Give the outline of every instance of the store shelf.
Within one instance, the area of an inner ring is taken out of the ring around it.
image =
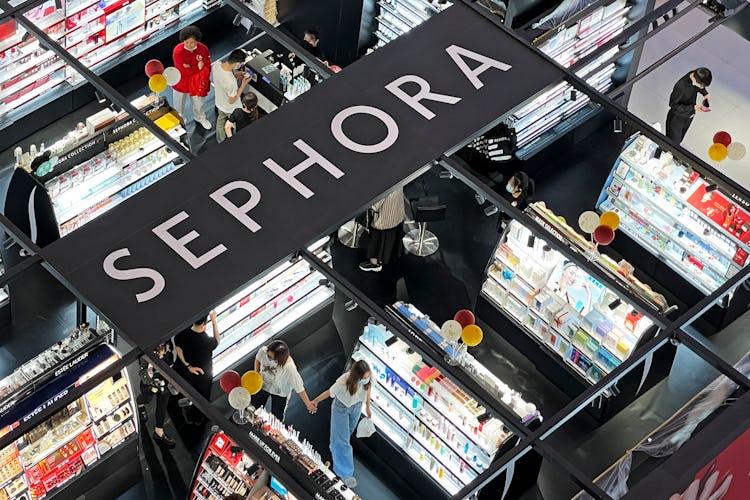
[[[33,73],[27,76],[10,86],[0,91],[0,100],[4,99],[15,94],[29,86],[29,85],[38,81],[44,77],[52,74],[56,71],[63,68],[66,65],[61,61],[56,64],[52,64],[47,67]]]
[[[64,437],[61,437],[47,447],[30,455],[30,457],[24,457],[23,450],[19,450],[19,455],[22,463],[27,468],[41,461],[68,443],[86,430],[92,421],[87,418],[80,422],[78,426],[67,432]],[[58,427],[62,427],[74,420],[80,420],[81,412],[71,416],[67,421],[60,424]]]
[[[85,0],[69,11],[66,10],[66,16],[69,18],[78,13],[82,11],[99,3],[100,0]]]
[[[130,404],[131,402],[130,398],[127,398],[120,401],[113,406],[107,411],[103,414],[93,419],[94,424],[100,422],[107,417],[111,415],[121,408],[125,406],[126,404]],[[113,429],[109,429],[105,434],[112,430]]]

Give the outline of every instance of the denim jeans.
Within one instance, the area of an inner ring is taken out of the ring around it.
[[[361,412],[362,404],[361,402],[348,407],[341,403],[338,399],[334,398],[331,407],[330,448],[333,460],[333,470],[339,477],[344,478],[353,477],[354,469],[353,449],[350,442],[350,438],[357,426]]]

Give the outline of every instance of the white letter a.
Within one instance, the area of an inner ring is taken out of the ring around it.
[[[508,71],[512,66],[456,45],[452,45],[445,50],[450,56],[458,67],[469,80],[476,89],[482,88],[484,83],[477,77],[488,69],[493,67],[502,71]],[[478,67],[472,70],[463,59],[468,58],[481,63]]]

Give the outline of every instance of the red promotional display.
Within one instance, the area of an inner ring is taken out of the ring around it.
[[[706,192],[706,185],[701,184],[697,188],[690,196],[687,201],[691,205],[699,211],[722,227],[725,231],[744,243],[750,242],[750,215],[724,196],[717,190]]]
[[[222,498],[230,494],[235,493],[243,496],[247,496],[264,470],[244,453],[229,437],[222,433],[215,433],[210,439],[195,474],[192,488],[189,499]]]

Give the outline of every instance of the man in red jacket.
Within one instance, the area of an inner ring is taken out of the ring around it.
[[[210,54],[206,46],[200,42],[202,35],[201,31],[195,26],[188,26],[180,31],[179,35],[180,43],[173,49],[173,56],[174,66],[181,72],[181,80],[173,87],[174,107],[178,113],[184,117],[186,96],[190,96],[195,121],[206,129],[211,129],[211,123],[207,118],[204,108],[206,96],[210,88],[210,73],[211,65]]]

